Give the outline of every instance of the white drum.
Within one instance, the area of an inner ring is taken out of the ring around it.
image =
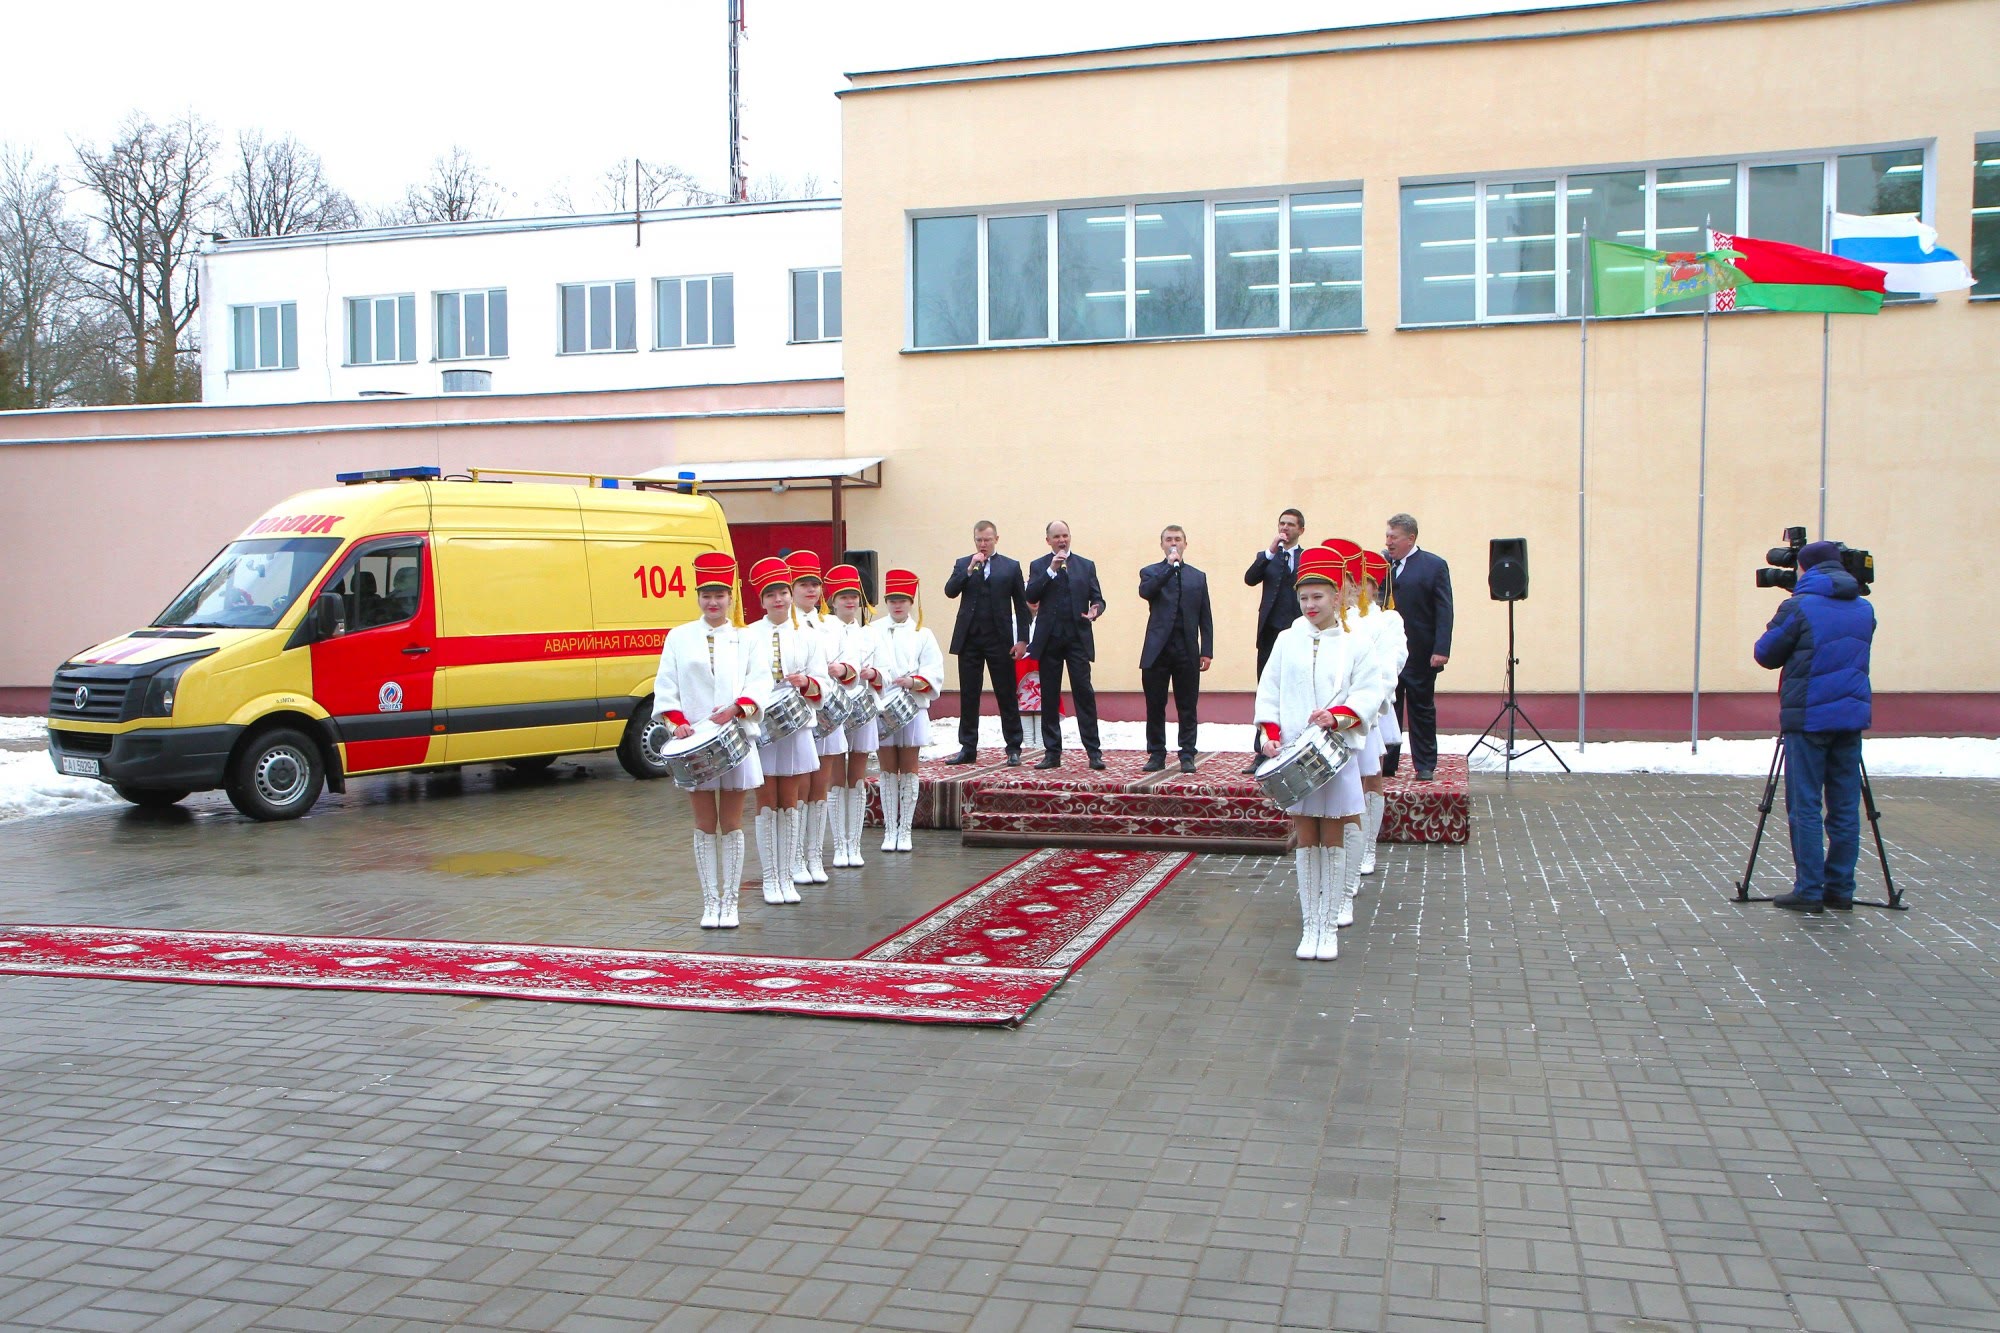
[[[814,724],[814,707],[796,690],[788,685],[776,691],[763,707],[759,724],[762,744],[772,744]]]
[[[1281,752],[1260,764],[1254,776],[1256,781],[1270,800],[1282,809],[1301,803],[1310,793],[1333,779],[1347,762],[1351,753],[1366,736],[1353,731],[1331,732],[1322,727],[1310,726]]]
[[[719,728],[702,725],[688,738],[670,741],[662,750],[662,759],[674,784],[690,792],[723,777],[749,756],[752,746],[748,735],[740,724],[732,722]]]
[[[924,710],[923,701],[919,696],[901,688],[893,687],[883,693],[879,701],[879,729],[882,735],[886,736],[900,729]]]

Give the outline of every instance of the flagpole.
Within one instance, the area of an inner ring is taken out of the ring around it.
[[[1588,221],[1583,219],[1580,230],[1583,260],[1580,319],[1579,432],[1578,493],[1578,562],[1579,566],[1577,747],[1581,754],[1586,744],[1587,660],[1587,437],[1588,323],[1590,308],[1591,265],[1589,248]]]
[[[1828,487],[1830,372],[1830,312],[1822,312],[1822,375],[1818,525],[1816,531],[1816,538],[1826,540]],[[1823,249],[1831,248],[1830,233],[1833,208],[1827,207],[1824,211]]]
[[[1697,550],[1695,578],[1694,639],[1691,703],[1691,752],[1698,754],[1699,736],[1701,659],[1705,554],[1705,515],[1709,380],[1710,310],[1714,301],[1705,297],[1702,315],[1702,337],[1697,518]],[[1704,222],[1704,238],[1712,238],[1709,222]]]

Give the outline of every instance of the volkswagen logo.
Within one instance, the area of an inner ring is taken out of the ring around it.
[[[89,701],[89,692],[86,686],[80,686],[76,689],[73,699],[74,710],[80,712],[85,711]]]

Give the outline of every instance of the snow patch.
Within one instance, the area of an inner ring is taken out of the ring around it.
[[[108,785],[94,780],[67,777],[56,773],[51,759],[45,750],[24,752],[0,750],[0,822],[50,813],[85,805],[116,803],[120,800]],[[0,737],[19,739],[1,731]],[[17,719],[0,719],[9,723]]]

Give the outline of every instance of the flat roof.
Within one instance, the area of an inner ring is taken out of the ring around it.
[[[693,206],[677,208],[542,217],[420,223],[263,237],[232,238],[213,234],[202,248],[205,254],[398,240],[501,234],[660,223],[736,216],[749,217],[797,212],[839,212],[843,202],[838,198]]]

